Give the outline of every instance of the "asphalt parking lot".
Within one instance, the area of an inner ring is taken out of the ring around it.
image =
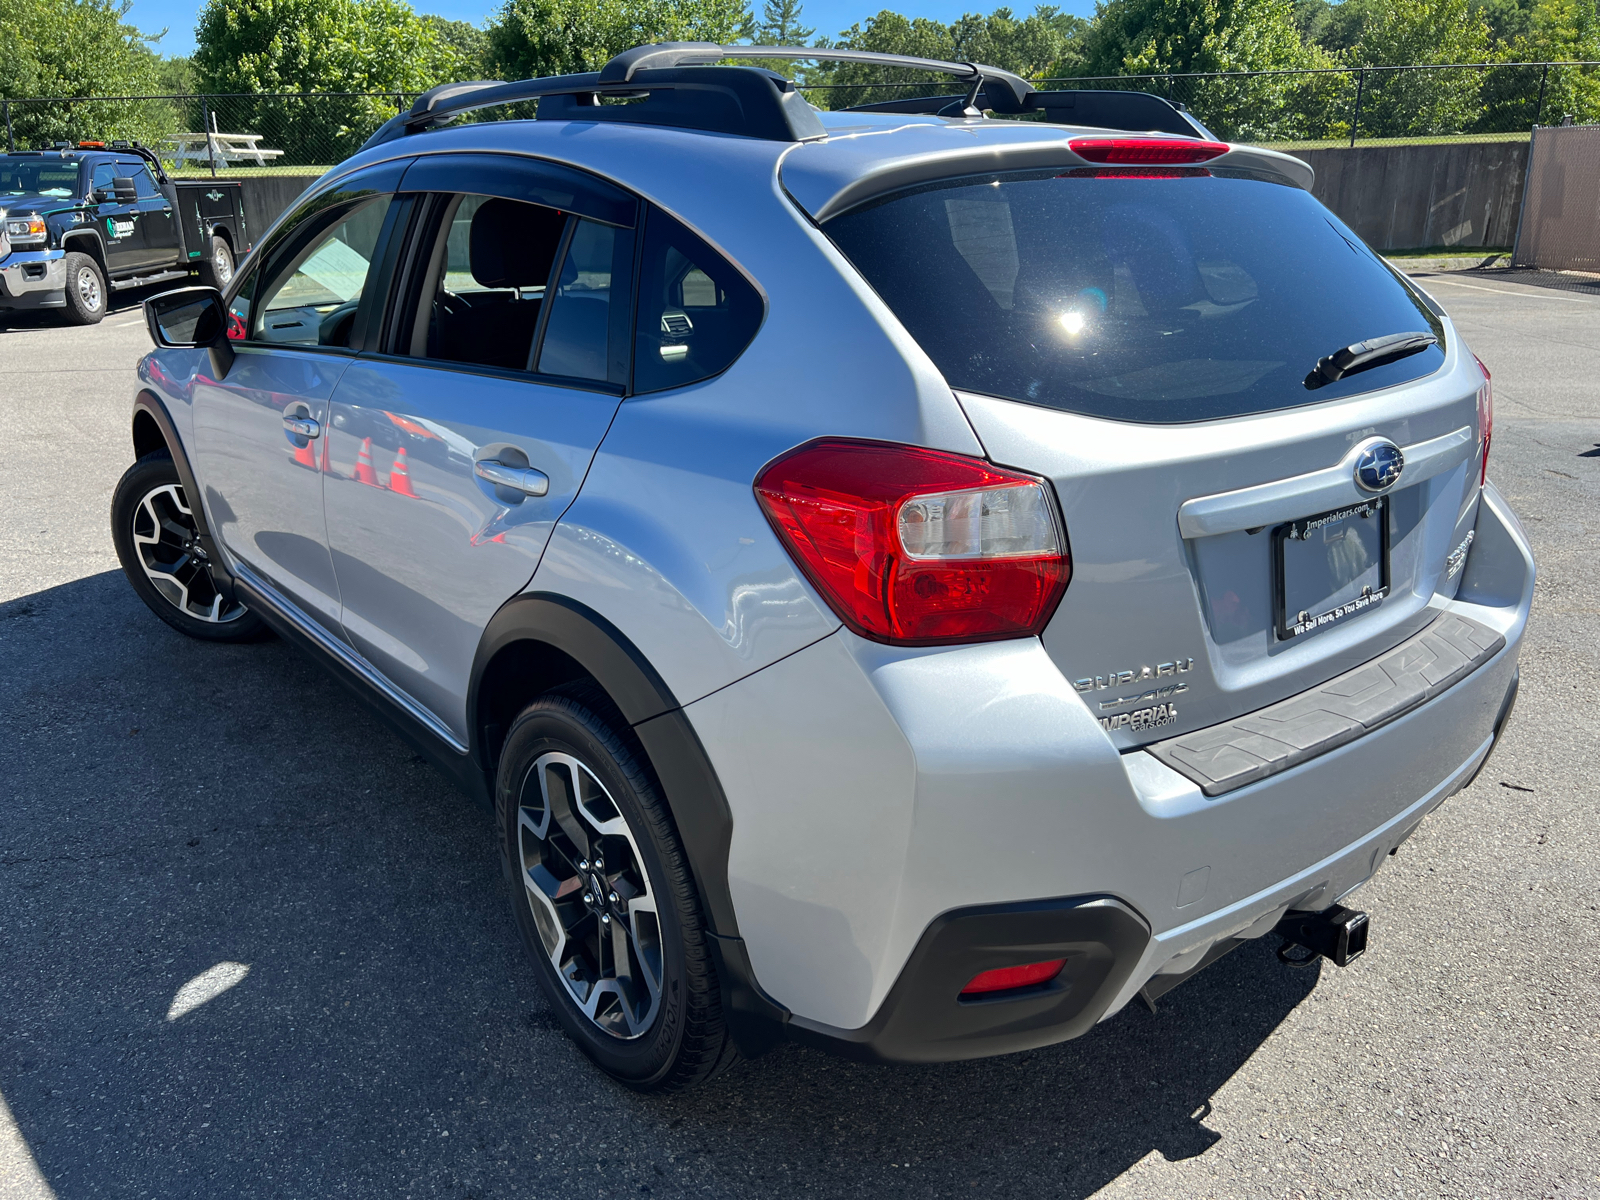
[[[640,1097],[607,1083],[564,1039],[541,1000],[508,917],[488,820],[287,645],[209,646],[185,640],[152,617],[121,578],[106,525],[111,489],[128,463],[133,364],[149,345],[137,309],[125,305],[95,329],[67,329],[37,318],[0,321],[0,429],[7,444],[0,568],[0,1197],[278,1197],[1231,1196],[1600,1197],[1600,704],[1600,296],[1461,274],[1423,278],[1495,374],[1497,421],[1490,468],[1532,535],[1541,569],[1515,721],[1487,772],[1426,823],[1359,897],[1373,916],[1372,950],[1350,969],[1285,970],[1268,938],[1233,954],[1162,1000],[1158,1014],[1132,1007],[1074,1043],[1020,1056],[932,1067],[874,1068],[787,1046],[688,1096]],[[187,1011],[184,984],[210,970],[233,987]]]

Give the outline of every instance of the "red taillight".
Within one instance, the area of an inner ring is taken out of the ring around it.
[[[1059,975],[1065,964],[1065,958],[985,971],[974,977],[961,991],[962,996],[990,993],[1038,985],[1049,982]]]
[[[1485,379],[1477,394],[1480,470],[1480,489],[1486,481],[1487,463],[1492,436],[1493,420],[1493,400],[1491,374],[1480,358],[1473,355]]]
[[[883,442],[827,440],[805,445],[768,465],[754,485],[758,500],[799,565],[844,622],[857,633],[877,641],[920,645],[968,642],[1034,635],[1042,631],[1070,579],[1071,561],[1046,487],[1040,480],[964,456]]]
[[[1206,162],[1228,152],[1230,147],[1223,143],[1181,138],[1112,138],[1091,137],[1070,139],[1069,148],[1084,160],[1095,163],[1137,165],[1184,164]]]

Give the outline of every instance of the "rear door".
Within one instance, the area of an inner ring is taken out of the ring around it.
[[[570,504],[621,400],[629,362],[635,200],[607,183],[554,165],[481,154],[422,158],[403,179],[403,193],[418,205],[404,279],[381,339],[343,376],[332,399],[331,461],[324,473],[329,537],[348,638],[369,662],[466,741],[466,691],[478,641],[496,609],[528,583],[555,523]]]
[[[1477,395],[1484,378],[1439,314],[1308,194],[1271,176],[1230,169],[1088,169],[973,176],[915,189],[842,215],[825,226],[954,385],[988,453],[998,462],[1051,477],[1063,509],[1074,576],[1043,641],[1102,725],[1120,745],[1141,744],[1250,712],[1376,656],[1425,624],[1455,584],[1447,562],[1469,527],[1479,481]],[[1323,358],[1355,343],[1401,333],[1416,334],[1411,352],[1329,382],[1307,379]],[[1406,461],[1395,479],[1383,475],[1387,442],[1402,448]],[[1365,463],[1372,491],[1356,478]]]
[[[138,199],[136,206],[138,214],[138,245],[141,267],[154,268],[175,264],[178,258],[178,238],[176,218],[171,201],[160,191],[146,164],[141,161],[121,166],[134,181]]]

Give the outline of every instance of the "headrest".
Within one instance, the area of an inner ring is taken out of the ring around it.
[[[493,198],[482,204],[472,218],[469,246],[470,268],[475,281],[485,288],[525,288],[546,285],[567,215],[555,209],[502,198]]]

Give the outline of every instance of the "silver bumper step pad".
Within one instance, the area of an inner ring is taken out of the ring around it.
[[[1207,797],[1217,796],[1286,770],[1358,738],[1424,704],[1484,664],[1505,645],[1504,637],[1487,627],[1453,613],[1445,613],[1420,632],[1378,658],[1286,700],[1223,723],[1146,746],[1143,750],[1199,785]]]

